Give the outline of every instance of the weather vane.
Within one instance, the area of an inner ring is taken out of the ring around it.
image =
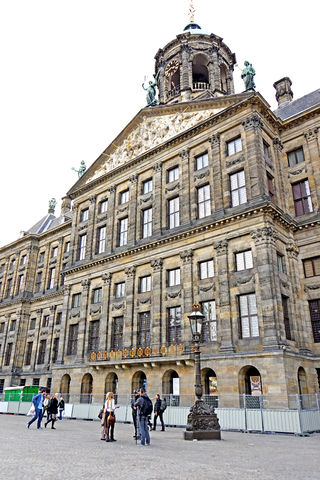
[[[193,4],[193,0],[191,0],[190,3],[189,12],[190,18],[190,22],[194,22],[194,17],[195,9]]]

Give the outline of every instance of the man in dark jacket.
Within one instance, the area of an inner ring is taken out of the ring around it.
[[[139,394],[137,389],[136,391],[134,391],[131,402],[132,413],[132,417],[134,426],[134,430],[135,432],[133,438],[138,439],[140,439],[140,434],[138,422],[138,414],[136,406],[135,408],[135,403],[139,398]]]
[[[45,424],[45,429],[49,423],[52,422],[52,424],[51,429],[55,429],[54,424],[56,420],[56,416],[58,412],[58,399],[59,395],[57,392],[52,398],[49,403],[48,408],[48,413],[50,414],[50,418]]]
[[[159,394],[156,395],[156,400],[154,406],[154,411],[153,426],[153,430],[157,430],[156,429],[157,418],[160,418],[160,420],[162,427],[161,431],[165,431],[165,425],[163,419],[163,411],[161,407],[162,402]]]
[[[148,417],[149,416],[144,413],[145,402],[149,397],[146,395],[145,390],[142,386],[139,391],[139,397],[137,401],[135,402],[134,407],[138,409],[139,421],[141,440],[141,446],[150,445],[150,437],[148,429]]]
[[[65,403],[63,398],[61,395],[60,400],[58,405],[59,411],[59,420],[62,420],[62,415],[65,408]]]

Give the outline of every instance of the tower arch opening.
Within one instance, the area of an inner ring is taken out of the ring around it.
[[[208,61],[207,57],[203,54],[198,54],[194,56],[192,63],[192,76],[193,88],[194,90],[201,89],[201,90],[210,88],[209,79],[209,74],[207,64],[208,66]]]

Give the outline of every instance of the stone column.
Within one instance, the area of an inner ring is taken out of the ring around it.
[[[192,69],[190,70],[190,60],[189,62],[191,50],[187,44],[183,44],[181,47],[181,52],[182,61],[180,71],[180,87],[182,96],[184,100],[189,100],[192,86]],[[191,77],[191,84],[190,81],[190,75]],[[192,62],[191,65],[192,67]]]
[[[86,258],[91,259],[95,253],[95,247],[94,243],[95,235],[95,221],[96,207],[97,195],[91,195],[90,198],[89,215],[87,233],[86,255]]]
[[[181,224],[185,224],[190,225],[191,219],[191,212],[190,189],[190,150],[191,149],[187,148],[182,151],[179,155],[181,159],[182,169],[182,176],[181,180],[182,188],[182,197],[180,198],[181,204]]]
[[[12,353],[12,364],[13,372],[20,372],[23,366],[25,346],[26,342],[29,317],[28,313],[24,309],[20,309],[22,310],[17,311],[16,317],[16,328],[14,338],[14,342]]]
[[[134,294],[135,282],[136,266],[131,266],[127,268],[126,267],[125,272],[127,276],[126,287],[126,312],[124,318],[123,346],[127,348],[133,346],[134,334]]]
[[[76,261],[78,250],[78,241],[77,230],[77,226],[79,211],[79,206],[78,204],[74,204],[73,209],[72,224],[71,228],[70,243],[70,252],[67,265],[69,267]]]
[[[100,330],[99,349],[102,353],[104,350],[108,350],[108,346],[110,343],[110,320],[109,322],[110,316],[110,298],[112,277],[112,273],[105,273],[101,276],[104,282],[103,290],[102,303],[102,309]]]
[[[263,337],[263,342],[264,350],[273,350],[278,348],[281,331],[279,323],[279,312],[277,296],[277,289],[279,292],[279,281],[276,281],[275,275],[277,274],[275,240],[275,235],[272,227],[267,226],[255,230],[250,233],[255,243],[256,249],[256,258],[255,258],[259,289],[259,294],[261,302],[260,308],[262,316],[262,320],[264,332]],[[260,337],[262,336],[261,327],[261,320],[259,326]],[[258,296],[256,291],[257,302],[257,306],[259,305]]]
[[[40,335],[42,318],[42,314],[43,310],[39,309],[36,311],[37,315],[36,326],[33,344],[32,352],[33,362],[33,371],[37,370],[36,369],[38,353],[39,346],[40,340]]]
[[[242,122],[245,132],[245,137],[247,156],[247,165],[246,178],[250,179],[247,186],[247,192],[248,200],[263,196],[268,197],[268,191],[267,180],[265,172],[264,155],[263,155],[261,135],[261,129],[264,124],[257,113],[253,113]]]
[[[192,249],[189,249],[180,253],[180,257],[183,261],[183,272],[181,280],[181,284],[183,287],[183,313],[181,329],[182,331],[182,340],[187,342],[191,342],[191,333],[188,316],[192,310],[192,304],[194,303],[193,286],[193,265],[192,263],[193,253]]]
[[[88,319],[88,309],[89,299],[90,283],[91,283],[90,279],[86,279],[81,282],[83,288],[81,296],[80,315],[79,327],[78,332],[78,338],[77,349],[76,362],[83,363],[84,358],[86,354],[87,341]]]
[[[218,133],[211,136],[209,140],[211,147],[212,164],[213,174],[213,186],[214,204],[215,208],[214,215],[216,219],[224,215],[224,210],[223,187],[223,181],[221,160],[220,141],[220,134]]]
[[[153,235],[160,235],[162,231],[162,163],[160,162],[153,166],[154,172],[154,192],[153,213]]]
[[[230,295],[230,291],[228,275],[228,260],[227,256],[228,252],[228,240],[223,240],[214,243],[214,248],[216,251],[216,258],[218,281],[219,305],[219,309],[220,313],[219,317],[220,323],[220,335],[221,341],[220,352],[234,352],[232,324],[231,314]]]
[[[48,330],[47,343],[47,347],[45,355],[45,360],[44,364],[49,366],[51,362],[52,353],[53,339],[53,335],[54,325],[55,319],[56,305],[51,305],[50,308],[50,312]]]
[[[166,326],[165,324],[166,320],[164,311],[162,319],[162,273],[163,261],[161,257],[157,259],[151,260],[151,267],[153,268],[152,289],[152,295],[151,326],[150,324],[151,332],[151,344],[157,344],[164,345],[166,341],[165,335],[166,333]]]
[[[110,253],[114,250],[117,234],[115,222],[115,204],[116,186],[112,185],[109,189],[108,206],[108,213],[106,231],[106,253]]]
[[[288,183],[284,181],[284,177],[285,171],[282,166],[282,154],[283,146],[279,138],[275,137],[273,141],[275,156],[275,164],[276,162],[275,168],[276,174],[274,180],[276,183],[276,199],[278,204],[284,211],[288,212],[289,208],[288,201],[288,194],[287,187]]]
[[[307,142],[307,146],[309,155],[309,163],[307,161],[309,177],[311,172],[311,178],[309,178],[310,186],[311,191],[314,191],[317,198],[317,205],[313,205],[315,210],[319,209],[320,201],[320,170],[317,166],[320,155],[320,149],[318,136],[319,128],[315,126],[315,128],[310,129],[304,133],[305,138]],[[314,186],[312,185],[314,181]]]
[[[137,191],[138,175],[134,174],[129,177],[131,183],[130,192],[129,214],[128,225],[128,246],[132,246],[135,245],[136,241],[137,216]]]
[[[212,90],[217,90],[221,91],[221,77],[219,61],[218,54],[218,48],[216,47],[212,49],[213,67],[213,72],[214,82],[211,86]]]
[[[65,285],[63,289],[64,294],[63,301],[63,306],[61,319],[61,323],[59,341],[58,353],[57,357],[56,364],[64,364],[64,358],[66,350],[66,345],[68,333],[68,326],[69,304],[70,304],[69,299],[71,291],[71,285]]]

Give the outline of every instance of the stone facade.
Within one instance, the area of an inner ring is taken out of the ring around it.
[[[201,304],[206,317],[202,348],[202,373],[206,394],[217,393],[234,405],[237,394],[253,393],[252,378],[258,377],[258,390],[272,397],[274,404],[286,407],[290,394],[319,392],[320,370],[320,320],[316,307],[320,305],[320,192],[319,145],[320,103],[286,119],[272,112],[260,94],[255,92],[234,94],[232,74],[234,59],[226,46],[221,45],[227,54],[229,87],[209,96],[207,87],[174,103],[164,93],[161,105],[142,109],[69,191],[64,199],[62,215],[44,230],[31,230],[15,242],[0,249],[0,387],[38,382],[62,393],[100,394],[112,389],[121,394],[128,394],[146,380],[149,392],[193,394],[194,364],[188,315],[194,302]],[[194,49],[211,55],[210,76],[218,72],[217,47],[209,49],[208,45],[218,39],[199,32],[194,38],[184,34],[157,54],[156,69],[171,57],[166,54],[172,48],[181,53]]]

